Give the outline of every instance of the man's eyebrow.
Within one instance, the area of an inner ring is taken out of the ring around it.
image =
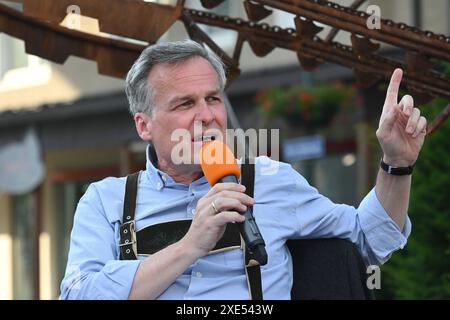
[[[221,90],[220,89],[217,89],[207,92],[207,96],[212,96],[220,94]]]
[[[169,105],[172,105],[182,101],[193,99],[195,99],[195,96],[191,95],[185,95],[183,96],[176,96],[173,98],[169,100]],[[220,89],[216,89],[206,93],[206,96],[214,96],[220,94],[221,90]]]

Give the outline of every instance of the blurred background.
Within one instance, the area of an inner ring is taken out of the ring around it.
[[[95,62],[71,56],[64,65],[52,63],[36,56],[26,54],[24,42],[0,32],[0,299],[58,299],[59,285],[65,271],[74,211],[79,200],[90,183],[108,176],[122,176],[145,167],[145,145],[137,136],[124,91],[124,81],[98,74]],[[227,93],[239,124],[243,129],[254,128],[280,129],[280,159],[291,164],[325,195],[334,201],[357,206],[365,194],[373,187],[381,154],[375,136],[387,84],[382,83],[366,90],[355,86],[352,71],[336,65],[324,64],[312,72],[303,71],[294,52],[277,48],[264,58],[257,58],[245,43],[241,56],[242,75],[228,87]],[[377,297],[391,299],[450,299],[450,206],[447,201],[450,195],[450,121],[448,121],[427,140],[414,173],[410,215],[413,221],[413,231],[407,247],[398,253],[381,269],[382,288]],[[401,22],[440,34],[450,35],[450,0],[372,0],[369,4],[380,5],[382,18]],[[231,31],[205,26],[204,30],[226,50],[231,49],[237,36]],[[234,17],[244,17],[242,2],[226,1],[213,12]],[[291,14],[276,11],[265,22],[283,27],[294,27]],[[184,28],[178,21],[159,41],[179,40],[188,37]],[[435,116],[449,101],[438,98],[422,109],[427,116]],[[82,17],[81,29],[99,35],[98,20]],[[400,57],[405,53],[384,45],[381,50],[389,57]],[[336,41],[349,43],[348,33],[342,32],[337,35]],[[21,5],[13,1],[0,2],[21,11]],[[186,1],[186,6],[202,8],[197,1]],[[333,1],[347,6],[352,1]],[[450,65],[442,65],[450,73]],[[153,1],[165,4],[172,1]]]

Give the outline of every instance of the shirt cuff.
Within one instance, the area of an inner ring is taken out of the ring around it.
[[[393,252],[399,249],[403,249],[411,232],[411,221],[407,215],[403,230],[402,232],[397,224],[396,224],[385,210],[376,195],[375,189],[374,187],[363,200],[358,208],[360,224],[369,246],[380,264],[384,264],[390,257]]]
[[[128,299],[134,279],[140,260],[121,261],[113,260],[106,263],[100,271],[92,271],[81,276],[80,267],[70,266],[70,272],[61,283],[61,294],[60,298],[66,300],[124,300]]]
[[[103,299],[126,300],[128,298],[136,272],[140,262],[139,260],[133,260],[131,261],[111,261],[107,263],[99,274],[99,279],[96,280],[98,290],[96,295],[96,299]]]

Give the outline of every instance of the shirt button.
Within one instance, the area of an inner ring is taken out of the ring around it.
[[[159,181],[157,184],[157,188],[159,189],[163,186],[162,185]]]
[[[195,215],[196,210],[194,209],[191,210],[192,215]]]
[[[195,274],[197,278],[201,278],[203,276],[201,272],[196,272],[196,274]]]

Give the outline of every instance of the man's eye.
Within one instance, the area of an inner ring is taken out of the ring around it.
[[[193,105],[193,101],[189,100],[186,101],[178,105],[176,108],[185,108],[189,107]]]
[[[220,98],[215,96],[210,96],[212,97],[207,97],[206,100],[208,103],[215,102],[220,102],[221,100]]]

